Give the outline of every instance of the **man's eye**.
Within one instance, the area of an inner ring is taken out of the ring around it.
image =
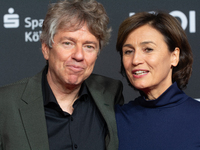
[[[96,50],[96,47],[95,47],[91,45],[86,45],[82,47],[84,48],[83,49],[86,51],[91,52]]]
[[[72,49],[74,45],[72,42],[62,42],[62,44],[61,44],[64,49]]]
[[[92,49],[91,48],[95,49],[94,48],[94,47],[89,45],[85,47]]]
[[[69,42],[63,42],[64,45],[71,45],[71,43]]]

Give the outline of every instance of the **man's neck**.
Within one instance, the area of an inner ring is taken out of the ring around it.
[[[55,84],[51,78],[47,75],[47,81],[57,101],[62,110],[70,114],[74,113],[73,112],[73,105],[74,103],[78,98],[81,85],[70,85],[64,84],[66,85],[59,84]]]

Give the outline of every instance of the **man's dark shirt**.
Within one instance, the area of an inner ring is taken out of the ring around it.
[[[72,150],[76,149],[85,150],[105,150],[105,138],[107,133],[107,129],[106,124],[103,118],[95,104],[89,92],[85,83],[83,83],[79,92],[79,97],[73,105],[74,110],[72,116],[68,113],[63,111],[60,107],[47,81],[46,74],[48,69],[44,69],[43,76],[42,84],[43,94],[45,113],[47,128],[49,143],[50,150]]]

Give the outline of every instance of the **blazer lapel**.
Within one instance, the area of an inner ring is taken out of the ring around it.
[[[42,72],[37,75],[29,80],[29,81],[22,97],[22,104],[20,110],[20,112],[25,131],[31,148],[33,150],[49,150],[48,138],[47,134],[47,130],[45,116],[43,103],[42,88],[41,86]]]
[[[108,106],[109,106],[108,102],[107,104],[104,98],[104,95],[103,94],[105,90],[105,87],[100,84],[97,82],[92,78],[88,78],[86,81],[86,84],[97,106],[99,106],[101,109],[103,105]]]
[[[106,142],[107,148],[113,147],[113,144],[114,146],[114,147],[118,147],[114,145],[116,143],[118,143],[117,133],[117,129],[115,117],[114,108],[114,98],[115,100],[114,94],[106,90],[106,87],[102,86],[95,78],[91,77],[90,77],[86,80],[86,84],[95,102],[103,117],[107,124],[108,129],[109,133],[109,136],[106,137]]]

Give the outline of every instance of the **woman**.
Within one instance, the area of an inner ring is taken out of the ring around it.
[[[151,13],[142,12],[128,18],[120,25],[117,42],[117,50],[121,56],[121,73],[126,76],[127,79],[131,86],[138,90],[141,94],[141,96],[123,106],[116,105],[116,116],[120,150],[169,150],[200,149],[200,103],[185,94],[181,89],[185,88],[191,75],[193,58],[192,57],[192,52],[185,33],[177,20],[170,15],[162,12],[158,13]]]

